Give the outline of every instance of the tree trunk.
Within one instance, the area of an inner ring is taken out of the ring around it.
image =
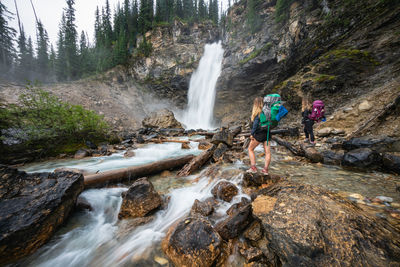
[[[84,181],[85,187],[91,187],[96,185],[100,185],[109,182],[118,182],[125,179],[135,180],[141,177],[149,175],[153,175],[163,171],[172,169],[177,168],[191,161],[195,157],[192,155],[186,155],[188,156],[177,157],[163,160],[139,166],[130,167],[122,169],[107,171],[105,172],[87,175],[84,176]]]
[[[204,165],[210,158],[213,154],[216,148],[216,147],[214,144],[213,146],[196,157],[194,158],[188,163],[179,171],[177,175],[180,176],[187,176],[189,175]]]
[[[302,149],[297,149],[294,145],[289,142],[286,141],[278,137],[274,136],[272,136],[271,139],[272,140],[276,141],[278,144],[285,147],[295,155],[298,156],[304,156],[304,151],[300,150]]]

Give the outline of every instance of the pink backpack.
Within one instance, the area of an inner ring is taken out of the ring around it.
[[[310,115],[309,116],[310,119],[316,121],[320,121],[324,116],[324,102],[321,100],[315,100],[313,103],[312,111]]]

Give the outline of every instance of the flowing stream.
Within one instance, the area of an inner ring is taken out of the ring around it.
[[[222,60],[224,51],[221,42],[210,44],[205,45],[204,54],[200,60],[198,67],[191,77],[188,94],[188,106],[182,118],[179,118],[188,129],[211,129],[215,128],[213,124],[213,112],[215,100],[217,80],[221,72]]]

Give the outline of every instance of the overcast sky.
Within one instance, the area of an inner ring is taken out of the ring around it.
[[[61,20],[61,17],[63,10],[66,6],[66,0],[32,0],[34,6],[38,17],[42,22],[49,35],[50,42],[56,47],[57,34],[59,29],[58,27]],[[95,22],[94,14],[97,6],[101,7],[105,5],[105,0],[75,0],[76,22],[78,33],[78,39],[82,30],[84,30],[89,36],[91,42],[93,41],[94,27],[94,20]],[[35,19],[30,0],[16,0],[20,18],[25,30],[26,34],[31,37],[34,43],[36,42],[35,23]],[[9,11],[15,14],[14,19],[8,24],[18,31],[18,24],[14,0],[0,0],[3,2]],[[122,0],[108,0],[113,11],[115,6],[116,8],[118,2],[122,2]],[[225,4],[229,0],[222,0]]]

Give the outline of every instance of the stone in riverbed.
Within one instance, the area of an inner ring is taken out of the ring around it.
[[[384,166],[385,170],[389,170],[394,172],[398,174],[400,174],[400,154],[398,153],[384,153],[382,161]]]
[[[0,164],[0,265],[6,264],[28,255],[36,250],[47,241],[48,241],[57,229],[68,217],[75,205],[78,196],[84,188],[82,173],[63,172],[51,173],[40,173],[28,174]]]
[[[253,215],[260,220],[264,230],[266,239],[259,247],[263,247],[264,255],[271,254],[276,255],[283,266],[398,266],[400,262],[400,232],[386,221],[377,218],[364,212],[350,202],[335,194],[314,186],[295,183],[283,180],[268,188],[260,190],[261,194],[253,201]]]
[[[219,143],[224,143],[228,146],[231,147],[233,144],[233,134],[227,129],[223,127],[222,126],[221,130],[214,134],[212,139],[211,142],[212,143],[216,145],[221,144]]]
[[[199,214],[203,216],[208,216],[212,214],[214,210],[214,206],[218,203],[217,202],[213,197],[210,197],[203,201],[200,201],[196,199],[191,209],[191,210],[190,214],[192,215]]]
[[[249,204],[237,210],[237,212],[230,215],[225,219],[217,224],[215,228],[223,239],[226,240],[234,238],[239,236],[248,225],[253,221],[252,212],[252,208],[250,204]]]
[[[134,182],[127,192],[123,193],[123,201],[118,217],[120,219],[130,217],[143,217],[155,209],[160,207],[162,203],[162,199],[158,193],[155,190],[151,182],[148,181],[147,178],[141,178]]]
[[[75,159],[81,159],[85,157],[87,157],[91,155],[89,151],[85,149],[81,149],[77,151],[74,156]]]
[[[358,149],[352,150],[346,153],[345,153],[343,158],[342,163],[344,166],[348,166],[362,168],[376,168],[380,166],[381,164],[381,156],[376,152],[368,148],[360,148]]]
[[[150,115],[143,119],[142,124],[144,127],[153,128],[183,128],[181,124],[175,118],[173,112],[167,109],[162,109],[155,112],[152,112]]]
[[[162,242],[162,249],[175,266],[189,266],[208,267],[212,265],[220,253],[221,250],[222,240],[219,234],[214,229],[208,221],[204,219],[196,217],[189,217],[182,220],[177,224],[169,229],[165,238]]]
[[[218,198],[223,200],[227,202],[230,202],[234,196],[238,194],[238,189],[235,185],[230,182],[224,181],[222,181],[215,185],[211,191],[211,192],[215,198]]]
[[[202,150],[206,150],[212,147],[214,145],[209,142],[205,141],[200,141],[198,147],[198,149]]]

